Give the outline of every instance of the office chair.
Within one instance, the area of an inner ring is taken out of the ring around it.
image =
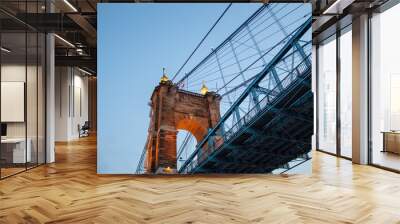
[[[89,121],[85,121],[85,122],[80,128],[80,125],[78,125],[79,133],[79,138],[83,137],[87,137],[89,134],[90,124],[89,126]]]

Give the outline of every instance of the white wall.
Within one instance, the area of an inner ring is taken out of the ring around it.
[[[9,65],[2,65],[1,68],[1,81],[18,81],[25,82],[26,69],[25,65],[11,64],[7,64]],[[7,137],[25,137],[25,122],[9,122],[11,123],[7,123]],[[33,68],[29,66],[28,67],[28,74],[32,74],[29,71]],[[3,111],[7,108],[2,108]]]
[[[74,79],[74,84],[73,82],[75,92],[74,93],[74,108],[72,111],[75,109],[75,114],[74,112],[71,122],[72,130],[72,135],[74,138],[79,137],[79,133],[77,128],[78,124],[83,125],[85,121],[88,121],[88,76],[84,76],[80,75],[83,73],[76,74],[75,72]]]
[[[12,81],[25,82],[26,74],[30,85],[36,85],[36,81],[30,76],[36,76],[36,67],[32,66],[28,66],[15,64],[6,64],[1,66],[1,81],[6,82]],[[32,126],[32,130],[36,130],[36,113],[32,113],[30,112],[36,110],[36,88],[27,88],[27,106],[29,109],[27,116],[28,122],[34,122],[34,124],[28,123],[28,138],[30,133],[30,129]],[[25,122],[7,122],[7,137],[25,137]],[[2,108],[3,110],[7,108]]]
[[[75,68],[69,67],[56,67],[55,96],[55,141],[67,141],[79,138],[78,125],[83,125],[88,119],[88,77]]]
[[[64,141],[68,140],[69,127],[68,123],[69,111],[69,95],[70,75],[69,68],[65,67],[56,67],[55,72],[55,141]]]

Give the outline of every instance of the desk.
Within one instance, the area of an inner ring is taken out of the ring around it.
[[[381,152],[390,152],[398,154],[400,154],[400,132],[396,131],[397,132],[388,131],[390,132],[382,132],[383,134],[383,151]]]
[[[6,163],[11,163],[18,164],[22,163],[31,162],[31,140],[29,137],[27,140],[28,143],[25,152],[25,138],[8,138],[4,139],[1,139],[1,150],[2,150],[1,154],[3,159],[5,159]]]

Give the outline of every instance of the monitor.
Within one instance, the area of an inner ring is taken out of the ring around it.
[[[7,136],[7,124],[5,123],[1,123],[1,134],[2,138],[3,136]]]

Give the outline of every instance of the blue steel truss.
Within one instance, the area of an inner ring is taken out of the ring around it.
[[[307,106],[307,103],[312,102],[312,95],[310,85],[311,64],[310,60],[311,52],[305,53],[304,46],[309,45],[301,45],[303,36],[310,32],[311,24],[311,17],[284,40],[285,44],[258,75],[251,80],[246,89],[237,99],[214,127],[197,146],[194,152],[179,169],[179,173],[214,172],[269,172],[297,158],[301,155],[308,153],[311,148],[310,143],[312,132],[312,107]],[[284,73],[276,72],[280,67],[285,65],[291,58],[290,56],[297,54],[302,58],[293,69]],[[269,155],[266,159],[256,163],[255,158],[243,159],[252,151],[260,156]],[[255,102],[253,107],[243,113],[240,107],[247,100]],[[285,130],[278,131],[289,123],[287,130],[300,124],[296,129],[297,133],[283,134]],[[227,129],[225,124],[231,120],[237,121]],[[275,79],[275,85],[271,90],[270,85],[271,77]],[[284,150],[288,155],[283,156],[281,152],[275,152],[280,149]],[[280,116],[286,120],[281,120],[277,126],[276,121]],[[283,144],[289,145],[293,149],[287,149]],[[227,156],[232,152],[235,156]],[[268,147],[264,144],[273,144]],[[243,148],[252,148],[247,151]],[[307,111],[301,111],[302,107]],[[274,129],[269,128],[268,126],[274,127]],[[273,159],[275,161],[267,161]]]

